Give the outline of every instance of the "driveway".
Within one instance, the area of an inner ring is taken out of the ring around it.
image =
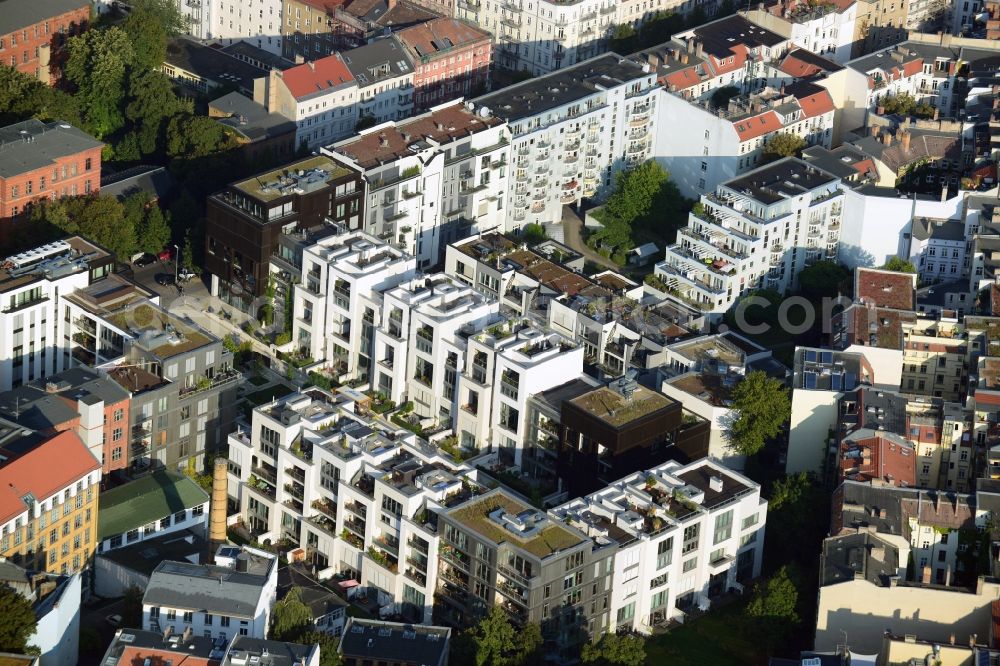
[[[623,269],[609,259],[602,256],[585,244],[582,239],[581,232],[583,222],[570,206],[564,206],[561,223],[564,231],[564,242],[567,246],[583,255],[585,259],[601,266],[619,272]]]

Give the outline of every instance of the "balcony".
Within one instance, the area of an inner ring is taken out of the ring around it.
[[[336,536],[336,522],[325,515],[316,515],[306,518],[306,521],[321,530],[332,536]]]
[[[354,501],[350,501],[343,505],[347,511],[362,519],[366,519],[367,515],[367,508],[363,505]]]
[[[384,550],[394,555],[398,558],[399,552],[399,540],[388,535],[382,535],[373,539],[373,543],[383,550]]]
[[[336,512],[336,504],[324,499],[325,500],[316,500],[311,503],[311,507],[319,512],[329,519],[336,520],[337,515]]]
[[[363,539],[365,532],[365,523],[355,518],[347,518],[343,523],[345,528]]]

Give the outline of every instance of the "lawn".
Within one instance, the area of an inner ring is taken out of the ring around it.
[[[651,666],[665,664],[673,666],[701,666],[707,664],[715,666],[745,666],[767,662],[758,651],[760,646],[745,638],[735,626],[746,605],[741,599],[722,608],[715,608],[701,617],[666,634],[651,638],[646,643],[646,663]]]
[[[293,389],[283,384],[276,384],[249,394],[245,396],[246,401],[254,406],[258,406],[271,401],[275,399],[280,398],[292,393]]]

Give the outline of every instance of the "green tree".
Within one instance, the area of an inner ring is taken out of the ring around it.
[[[46,121],[55,120],[63,120],[77,126],[82,126],[79,105],[76,99],[62,90],[45,85],[36,79],[11,67],[0,65],[0,126],[22,121],[33,116]]]
[[[754,455],[763,448],[766,440],[778,434],[790,415],[790,403],[787,390],[781,381],[768,376],[765,372],[757,370],[749,373],[735,387],[732,394],[733,402],[732,406],[733,416],[726,430],[729,446],[743,455]]]
[[[319,645],[320,651],[319,666],[341,666],[343,662],[339,654],[339,644],[337,639],[329,634],[321,632],[312,631],[301,633],[294,637],[294,642],[305,645]]]
[[[645,640],[637,635],[621,635],[613,633],[607,633],[597,642],[585,644],[582,651],[581,659],[584,664],[596,664],[600,666],[641,666],[646,662]]]
[[[289,641],[293,640],[299,635],[307,631],[312,622],[312,614],[309,608],[302,602],[299,588],[293,587],[286,596],[275,604],[272,618],[271,639]]]
[[[377,117],[370,115],[362,115],[357,122],[355,128],[355,132],[360,132],[366,129],[373,127],[378,124]]]
[[[181,255],[182,265],[189,270],[200,276],[202,271],[200,264],[195,262],[194,252],[192,242],[191,234],[189,230],[185,235],[185,239]]]
[[[456,663],[471,664],[478,666],[520,666],[530,663],[537,663],[541,660],[542,638],[539,626],[530,623],[520,630],[516,629],[510,622],[502,608],[494,605],[479,623],[458,636],[455,643]]]
[[[897,272],[914,274],[917,272],[914,264],[897,256],[893,256],[882,267],[883,270]]]
[[[628,23],[625,23],[615,26],[610,45],[611,50],[618,53],[630,53],[633,51],[638,38],[638,34],[632,25]]]
[[[109,135],[124,125],[123,103],[126,89],[125,83],[128,70],[135,62],[135,53],[130,39],[120,27],[113,27],[105,30],[90,30],[71,38],[68,43],[68,56],[64,70],[65,78],[76,87],[76,96],[81,102],[86,129],[99,138]]]
[[[680,210],[685,206],[685,201],[670,178],[668,173],[657,161],[648,161],[631,170],[620,172],[617,177],[616,188],[597,217],[603,226],[587,240],[593,245],[599,244],[613,248],[623,255],[635,246],[633,233],[637,229],[644,228],[659,233],[663,232],[664,222],[677,221],[681,219]]]
[[[167,152],[170,157],[185,159],[194,159],[206,157],[212,154],[235,146],[234,141],[226,128],[214,119],[202,116],[183,113],[171,117],[166,130]]]
[[[139,627],[142,623],[142,601],[144,593],[142,589],[136,586],[131,586],[124,591],[122,606],[122,624],[126,627]]]
[[[12,588],[4,585],[0,585],[0,618],[4,618],[0,622],[0,652],[8,652],[22,654],[29,648],[28,641],[36,631],[37,623],[34,611],[30,602]]]
[[[126,259],[134,253],[137,246],[135,227],[126,219],[124,205],[113,196],[92,194],[78,197],[68,197],[56,200],[47,200],[35,205],[32,209],[31,218],[37,222],[46,222],[67,234],[79,234],[103,246],[122,259]]]
[[[799,156],[801,152],[806,146],[806,141],[797,135],[783,132],[773,136],[765,143],[762,154],[762,159],[764,163],[775,161],[786,157]]]
[[[136,57],[136,65],[141,69],[150,70],[160,66],[166,58],[167,37],[179,34],[185,31],[186,23],[179,9],[178,4],[169,0],[132,0],[129,14],[123,24],[123,28],[132,43]]]
[[[798,596],[798,575],[787,565],[782,567],[765,583],[758,583],[755,587],[754,595],[745,612],[749,626],[748,631],[762,641],[770,648],[780,645],[800,623],[800,617],[797,609],[799,601]]]
[[[529,245],[535,245],[544,241],[547,237],[544,227],[542,225],[534,223],[529,223],[522,228],[521,233],[522,240]]]
[[[150,70],[137,70],[130,74],[125,118],[136,128],[139,149],[142,154],[150,154],[157,151],[168,119],[181,113],[190,113],[193,108],[189,100],[183,100],[174,93],[170,79],[162,72]]]
[[[123,203],[126,221],[136,229],[138,250],[146,253],[155,254],[161,251],[169,243],[171,236],[170,227],[167,218],[149,193],[139,192],[126,197]]]
[[[844,287],[849,285],[851,273],[844,265],[835,262],[822,260],[815,262],[804,269],[798,274],[799,289],[803,296],[810,299],[817,299],[825,297],[833,297],[846,291]]]
[[[879,104],[883,109],[886,114],[908,116],[913,114],[917,107],[917,103],[913,96],[907,93],[902,93],[896,95],[886,96]]]

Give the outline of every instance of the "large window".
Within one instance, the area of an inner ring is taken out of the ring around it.
[[[733,511],[731,510],[723,514],[716,517],[715,524],[714,539],[713,544],[717,544],[727,539],[731,536],[732,529]]]

